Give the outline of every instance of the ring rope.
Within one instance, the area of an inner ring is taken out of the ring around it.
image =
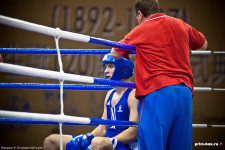
[[[54,90],[58,90],[60,89],[60,85],[58,84],[49,84],[31,83],[0,83],[0,89],[41,89]],[[87,90],[102,91],[106,91],[110,90],[114,88],[113,86],[105,85],[90,85],[72,84],[63,84],[63,89],[66,90]]]
[[[195,128],[201,128],[214,127],[224,128],[225,126],[225,125],[215,125],[201,124],[192,124],[192,127]]]
[[[16,65],[4,63],[0,63],[0,71],[4,72],[17,74],[26,75],[37,77],[52,79],[60,80],[77,82],[90,83],[100,84],[107,85],[120,86],[125,87],[136,88],[136,84],[134,83],[127,82],[121,81],[109,80],[105,79],[79,75],[73,74],[65,73],[54,71],[41,69]]]
[[[9,17],[1,15],[0,16],[0,23],[6,25],[22,29],[43,34],[55,37],[60,36],[60,38],[62,38],[77,41],[88,43],[98,44],[101,45],[118,48],[126,50],[135,51],[136,49],[136,47],[135,46],[121,43],[103,39],[89,36],[81,34],[60,30],[57,28],[53,28],[42,25],[37,24],[21,20],[14,18]]]
[[[80,117],[56,114],[48,114],[34,113],[22,112],[8,111],[0,110],[0,123],[3,124],[26,124],[53,125],[58,125],[56,124],[61,123],[64,125],[86,125],[91,126],[106,125],[125,126],[129,126],[136,127],[138,126],[138,122],[127,121],[113,120],[102,119],[94,118]],[[195,128],[219,127],[220,129],[221,127],[225,127],[225,125],[217,125],[197,124],[192,124],[192,127]]]
[[[60,84],[53,84],[35,83],[0,83],[0,89],[40,89],[55,90],[59,90],[60,88]],[[63,89],[66,90],[84,90],[101,91],[106,91],[110,90],[114,88],[113,86],[105,85],[91,85],[73,84],[63,84]],[[194,91],[200,91],[204,92],[209,91],[225,91],[225,88],[221,88],[203,87],[194,87]]]
[[[35,48],[0,48],[0,53],[5,54],[57,54],[57,49],[53,49]],[[103,55],[111,52],[111,49],[60,49],[60,53],[63,54],[77,54],[94,55]],[[195,51],[190,51],[190,54],[195,55],[201,55],[218,54],[225,54],[225,51],[219,51],[201,50],[203,51],[197,50],[193,50]],[[136,54],[136,52],[134,51],[132,51],[131,54]]]
[[[204,92],[205,90],[205,92],[210,91],[225,91],[225,88],[220,88],[206,87],[194,87],[194,91],[200,91]]]
[[[46,49],[40,48],[42,49],[36,48],[0,48],[0,53],[5,54],[57,54],[57,50],[55,49]],[[63,54],[78,54],[95,55],[103,55],[109,53],[110,53],[111,49],[60,49],[60,53]],[[135,54],[134,50],[132,53],[133,54]]]
[[[43,121],[31,119],[11,118],[0,118],[0,124],[24,124],[35,125],[33,124],[38,125],[57,125],[58,123],[59,122],[51,121]],[[221,128],[225,127],[225,125],[216,125],[200,124],[192,124],[192,127],[195,128],[206,128],[210,127],[217,128]],[[76,123],[64,122],[63,125],[71,125],[88,126],[97,126],[102,124],[100,123],[91,123],[87,125],[87,124]],[[110,123],[106,123],[103,125],[113,125]],[[118,126],[122,126],[119,122]],[[136,127],[134,124],[133,127]],[[125,126],[127,125],[122,125]],[[104,119],[103,121],[105,121]]]
[[[0,117],[3,122],[4,120],[4,118],[8,121],[10,122],[11,117],[13,120],[11,121],[16,121],[16,119],[19,119],[20,121],[24,120],[25,121],[29,121],[30,119],[30,124],[32,121],[36,121],[37,124],[39,122],[46,123],[44,122],[56,124],[61,123],[69,124],[69,125],[73,124],[80,125],[78,124],[85,125],[95,125],[95,126],[100,124],[105,125],[127,126],[137,126],[139,122],[125,121],[112,120],[93,118],[81,117],[64,115],[58,114],[50,114],[34,113],[22,112],[12,111],[8,111],[0,110]]]
[[[5,63],[0,63],[0,71],[5,72],[19,74],[32,76],[46,78],[53,79],[70,81],[87,83],[91,83],[107,85],[119,86],[135,88],[136,86],[136,84],[134,83],[119,81],[110,80],[98,78],[94,78],[94,77],[78,75],[66,73],[59,72],[47,70],[40,69],[22,66],[9,64]],[[222,88],[203,87],[202,87],[196,87],[193,89],[200,91],[224,91],[224,89]]]
[[[202,55],[213,54],[225,54],[225,51],[215,51],[201,50],[203,51],[199,50],[201,51],[197,50],[193,50],[195,51],[190,51],[190,54],[195,55],[204,54]]]

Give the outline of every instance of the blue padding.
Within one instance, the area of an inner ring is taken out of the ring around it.
[[[30,124],[41,125],[57,125],[60,123],[53,121],[43,121],[39,120],[27,119],[9,118],[0,118],[0,124],[28,124],[32,125]],[[64,121],[63,125],[78,125],[87,126],[87,124],[70,123],[65,122]],[[98,126],[95,124],[88,124],[88,126]]]
[[[117,125],[117,126],[121,125],[126,126],[124,125],[129,126],[138,125],[138,123],[136,122],[124,121],[110,120],[106,120],[95,118],[90,118],[91,122],[88,124],[82,124],[74,123],[64,122],[63,125],[76,125],[93,126],[98,126],[99,124],[106,125]],[[46,121],[30,119],[13,118],[0,118],[0,124],[35,124],[44,125],[42,124],[49,125],[57,125],[60,123],[53,121]]]
[[[0,53],[5,54],[57,54],[57,50],[55,49],[46,49],[40,48],[42,49],[32,48],[0,48]],[[111,49],[60,49],[60,53],[63,54],[73,54],[82,55],[80,54],[87,55],[103,55],[109,53],[110,53]],[[131,54],[135,54],[137,52],[133,51],[132,52]]]
[[[127,126],[130,125],[132,126],[133,125],[138,125],[138,122],[125,121],[111,120],[100,119],[94,118],[90,118],[91,122],[91,124],[96,124],[111,125],[118,125],[116,126],[121,125]]]
[[[134,83],[124,82],[122,81],[110,80],[98,78],[94,78],[94,83],[97,84],[103,84],[117,86],[125,87],[136,88],[136,84]]]
[[[125,50],[136,51],[136,47],[132,45],[125,44],[117,42],[106,40],[100,38],[90,37],[90,39],[89,43],[91,43],[103,45],[110,47],[120,48],[121,49]]]
[[[31,83],[0,83],[0,88],[9,89],[43,89],[56,90],[60,89],[60,84],[47,84]],[[103,91],[110,90],[114,88],[113,86],[105,85],[84,85],[68,84],[63,84],[63,89],[66,90],[88,90]]]

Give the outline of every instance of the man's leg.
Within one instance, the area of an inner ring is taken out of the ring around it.
[[[187,87],[183,85],[178,85],[177,88],[177,93],[179,96],[178,95],[177,105],[174,122],[173,123],[172,129],[169,134],[168,137],[167,143],[166,150],[172,150],[176,149],[185,150],[191,150],[192,148],[192,94],[191,90]]]
[[[91,150],[129,150],[131,149],[129,145],[125,145],[123,144],[119,141],[115,139],[112,139],[104,137],[96,137],[92,140],[91,145]],[[113,145],[112,143],[113,140]]]
[[[58,134],[53,134],[49,136],[44,140],[44,150],[59,150],[60,148],[60,135]],[[70,135],[63,135],[63,149],[66,150],[66,145],[72,138],[72,136]]]
[[[91,143],[91,150],[97,150],[101,149],[108,150],[113,150],[113,146],[111,140],[109,138],[103,137],[94,137]]]
[[[139,103],[138,109],[139,113],[139,117],[138,138],[139,146],[140,150],[165,150],[167,142],[167,138],[171,127],[172,125],[175,113],[177,96],[173,86],[169,86],[160,89],[149,94],[144,97],[142,97]]]

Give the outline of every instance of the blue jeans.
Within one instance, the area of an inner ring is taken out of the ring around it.
[[[138,137],[139,146],[140,150],[192,150],[192,94],[191,89],[187,87],[183,84],[175,85],[165,87],[151,93],[141,98],[138,105],[139,118]]]

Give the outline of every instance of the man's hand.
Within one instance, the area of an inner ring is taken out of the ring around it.
[[[208,43],[206,39],[202,47],[198,49],[201,50],[206,50],[208,46]]]
[[[0,62],[3,62],[3,58],[1,54],[0,55]]]
[[[118,54],[117,53],[114,49],[113,47],[111,50],[111,55],[114,59],[118,59],[123,58]]]

